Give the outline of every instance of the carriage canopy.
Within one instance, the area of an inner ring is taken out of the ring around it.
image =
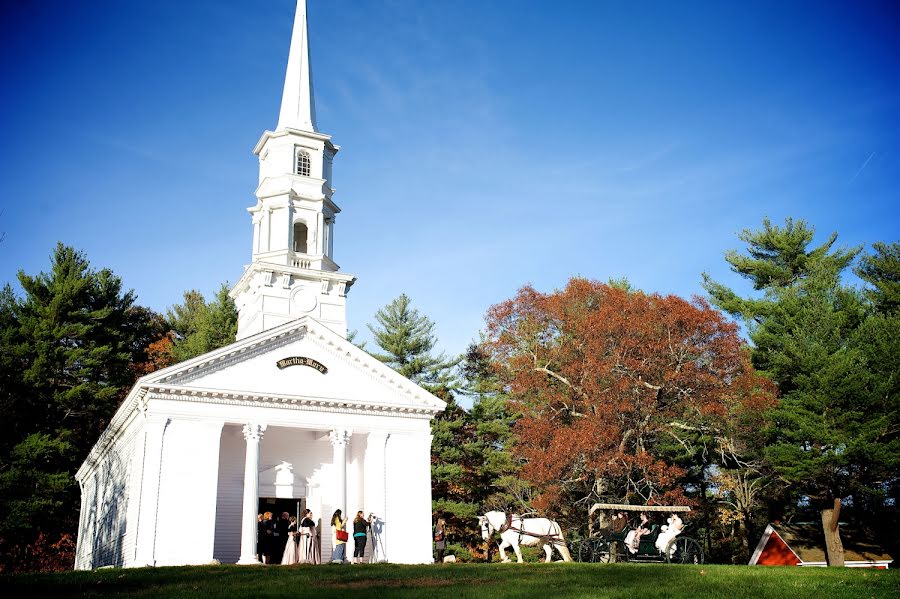
[[[691,508],[687,506],[642,505],[603,503],[596,503],[590,509],[590,513],[600,510],[631,511],[640,512],[652,512],[681,513],[690,512]]]

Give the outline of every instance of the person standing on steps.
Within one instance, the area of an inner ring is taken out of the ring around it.
[[[367,532],[371,524],[370,520],[366,520],[362,510],[358,511],[353,523],[354,551],[352,563],[357,564],[363,563],[365,547],[368,537]]]
[[[299,563],[320,564],[319,534],[311,510],[306,509],[300,524],[300,534]]]
[[[333,550],[331,563],[336,563],[340,564],[345,561],[346,543],[348,539],[348,534],[345,528],[345,522],[342,517],[342,511],[339,509],[334,512],[331,521]]]

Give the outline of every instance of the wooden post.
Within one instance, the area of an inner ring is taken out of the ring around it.
[[[838,567],[844,567],[844,552],[840,536],[838,523],[841,506],[841,499],[835,498],[832,509],[825,509],[821,511],[822,523],[825,541],[827,561],[829,566]]]

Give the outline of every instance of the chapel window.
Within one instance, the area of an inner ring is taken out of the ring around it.
[[[307,254],[307,248],[308,228],[305,222],[299,221],[294,223],[293,230],[293,252]]]
[[[310,176],[311,167],[310,154],[304,150],[298,150],[296,154],[296,165],[295,174],[303,176]]]

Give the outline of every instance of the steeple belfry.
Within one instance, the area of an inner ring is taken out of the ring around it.
[[[314,97],[308,37],[306,0],[297,0],[296,9],[280,112],[276,131],[291,128],[316,133]]]
[[[279,121],[275,131],[265,131],[254,149],[259,159],[259,183],[255,193],[256,204],[248,208],[252,225],[252,261],[231,291],[239,312],[237,339],[241,339],[303,316],[310,316],[342,336],[346,336],[346,295],[355,280],[355,276],[341,272],[334,258],[334,235],[336,216],[341,210],[334,201],[332,163],[340,148],[331,141],[332,136],[316,131],[307,30],[306,0],[298,0],[296,10]]]

